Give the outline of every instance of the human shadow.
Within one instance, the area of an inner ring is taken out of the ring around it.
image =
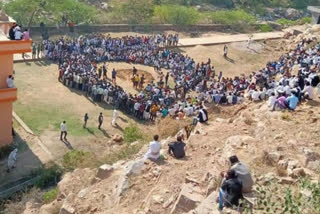
[[[118,117],[122,122],[127,123],[129,123],[127,122],[129,121],[124,118],[120,116]]]
[[[62,140],[62,141],[66,146],[69,150],[73,150],[73,148],[70,142],[66,139]]]
[[[116,129],[120,130],[122,132],[125,130],[117,124],[115,126],[111,126],[114,127]]]
[[[107,130],[101,129],[99,130],[102,132],[105,137],[110,138],[111,138],[110,135],[105,131]]]
[[[225,59],[229,62],[233,64],[235,64],[235,60],[232,60],[234,59],[227,57],[229,56],[225,56]]]

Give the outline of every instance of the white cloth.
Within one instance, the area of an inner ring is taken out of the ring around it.
[[[151,142],[150,143],[149,148],[146,154],[146,158],[156,160],[160,157],[161,143],[157,141],[153,141]]]
[[[112,125],[113,126],[117,125],[116,124],[116,123],[118,116],[119,115],[117,110],[114,110],[113,114]]]
[[[17,159],[17,155],[18,149],[14,149],[10,154],[8,158],[8,168],[10,169],[14,167],[16,159]]]
[[[272,108],[274,105],[277,99],[276,96],[270,96],[268,100],[268,107]]]
[[[63,132],[67,131],[67,128],[65,123],[61,123],[60,128],[61,128],[61,132]]]
[[[13,79],[8,77],[6,81],[7,83],[7,87],[10,88],[14,88],[14,83]]]
[[[260,92],[256,91],[255,90],[252,94],[252,99],[255,101],[259,101],[260,99]]]
[[[312,86],[306,86],[302,92],[306,94],[308,94],[309,98],[312,99],[314,98],[314,90]]]

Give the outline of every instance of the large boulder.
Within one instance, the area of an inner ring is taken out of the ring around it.
[[[68,195],[64,201],[59,213],[60,214],[75,214],[76,212],[76,210],[72,203],[75,198],[75,195],[71,193],[71,194]]]
[[[265,151],[264,154],[265,160],[267,165],[274,166],[276,166],[280,159],[282,159],[282,155],[280,153],[276,152],[269,152]]]
[[[193,186],[190,184],[184,184],[182,187],[181,191],[175,204],[171,211],[171,214],[180,214],[188,212],[195,209],[203,200],[204,198],[199,192],[195,191]]]
[[[113,170],[113,167],[107,164],[103,164],[105,165],[100,166],[97,173],[96,177],[98,177],[100,179],[104,179],[108,178],[111,174]]]
[[[72,193],[76,194],[86,186],[90,186],[96,178],[96,171],[91,169],[85,168],[87,169],[77,169],[70,173],[66,173],[63,178],[58,184],[59,193],[58,198],[64,198],[71,193]]]

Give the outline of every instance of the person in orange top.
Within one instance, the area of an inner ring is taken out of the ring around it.
[[[158,110],[158,108],[156,104],[152,104],[151,109],[151,116],[150,118],[153,122],[156,118],[156,114]]]

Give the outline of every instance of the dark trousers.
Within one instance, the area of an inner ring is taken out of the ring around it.
[[[67,136],[67,131],[61,131],[60,140],[64,139],[63,138],[63,135],[65,140]]]
[[[100,130],[103,122],[99,122],[99,125],[98,127]]]

